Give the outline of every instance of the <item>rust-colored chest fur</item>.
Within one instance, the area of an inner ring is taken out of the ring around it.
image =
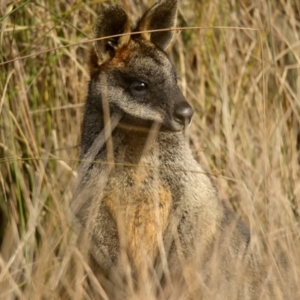
[[[114,219],[117,225],[119,234],[120,247],[126,250],[127,254],[133,265],[138,271],[145,267],[145,262],[150,260],[152,263],[157,256],[159,243],[161,242],[167,228],[169,221],[172,202],[172,195],[169,187],[161,183],[161,180],[155,179],[153,173],[141,168],[129,169],[117,172],[111,177],[104,194],[103,203]]]

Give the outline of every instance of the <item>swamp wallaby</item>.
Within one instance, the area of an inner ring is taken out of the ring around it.
[[[91,267],[108,294],[114,299],[131,299],[135,293],[141,295],[144,288],[148,296],[178,299],[250,299],[255,296],[255,266],[248,246],[250,238],[249,231],[222,203],[218,198],[216,190],[210,179],[193,157],[184,133],[186,127],[191,121],[193,111],[178,87],[176,72],[165,51],[173,40],[174,30],[159,30],[174,27],[177,15],[177,0],[162,0],[145,13],[136,26],[132,27],[124,9],[119,6],[110,6],[99,15],[95,30],[95,38],[124,34],[106,39],[96,40],[90,56],[90,78],[82,128],[81,163],[76,191],[71,205],[80,227],[80,237],[83,247],[87,252]]]

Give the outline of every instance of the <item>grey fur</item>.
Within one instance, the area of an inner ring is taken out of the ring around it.
[[[250,236],[248,228],[222,204],[210,179],[195,160],[184,135],[184,128],[190,120],[192,112],[177,84],[175,70],[164,51],[171,42],[173,34],[170,30],[157,34],[128,36],[95,42],[90,61],[91,72],[82,130],[81,163],[78,181],[72,204],[72,208],[78,221],[82,248],[87,251],[92,269],[111,297],[121,299],[129,298],[148,286],[155,297],[181,295],[183,299],[208,299],[212,288],[219,290],[221,299],[251,299],[259,294],[254,285],[258,276],[249,246]],[[147,12],[133,31],[173,27],[176,21],[177,1],[167,0],[160,2]],[[112,6],[100,14],[95,31],[96,37],[130,32],[131,28],[126,12],[120,6]],[[158,22],[162,17],[164,22]]]

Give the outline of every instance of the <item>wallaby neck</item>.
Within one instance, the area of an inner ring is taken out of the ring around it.
[[[184,146],[184,135],[180,132],[174,133],[156,132],[143,130],[139,131],[133,130],[128,130],[121,128],[117,128],[113,131],[112,138],[112,142],[114,154],[114,158],[116,162],[132,164],[136,165],[142,163],[155,164],[159,164],[159,162],[165,155],[169,155],[173,152]]]

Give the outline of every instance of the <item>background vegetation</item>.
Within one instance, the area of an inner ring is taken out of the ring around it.
[[[190,141],[196,157],[212,175],[222,199],[229,203],[250,226],[254,239],[264,240],[268,252],[269,270],[276,270],[278,258],[283,255],[290,271],[280,279],[288,286],[291,282],[290,299],[300,299],[300,154],[300,3],[296,0],[224,0],[179,1],[179,26],[200,26],[204,28],[183,30],[177,39],[170,55],[178,70],[183,92],[196,111],[190,131]],[[3,1],[0,5],[0,259],[0,299],[58,299],[58,287],[66,281],[70,264],[81,264],[83,274],[75,278],[76,284],[67,291],[72,299],[93,299],[84,285],[87,277],[96,285],[93,276],[77,250],[69,223],[68,206],[77,169],[80,129],[88,73],[85,62],[90,43],[85,43],[92,35],[92,29],[101,7],[101,1],[44,1]],[[122,4],[135,19],[155,1],[121,0],[112,2]],[[278,299],[283,299],[282,293],[278,291]]]

